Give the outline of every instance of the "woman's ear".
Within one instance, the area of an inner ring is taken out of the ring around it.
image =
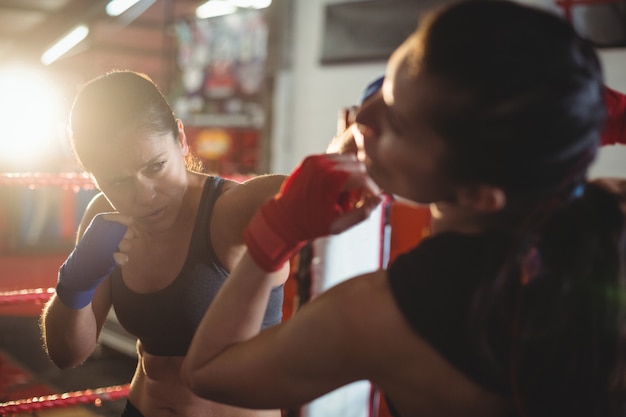
[[[183,124],[181,120],[177,118],[178,134],[178,140],[180,144],[182,152],[185,156],[189,154],[189,146],[186,137]]]
[[[464,188],[459,192],[458,200],[460,204],[470,208],[477,212],[490,213],[498,211],[504,208],[506,204],[506,194],[501,188],[489,185],[477,185]]]

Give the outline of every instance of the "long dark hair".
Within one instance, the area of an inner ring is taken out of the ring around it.
[[[621,369],[620,339],[624,219],[615,196],[586,181],[588,168],[596,154],[605,117],[602,92],[603,80],[600,62],[591,44],[579,36],[568,22],[549,12],[506,1],[474,0],[454,4],[425,19],[415,36],[410,63],[436,81],[447,101],[432,108],[433,127],[448,146],[446,169],[460,183],[491,184],[505,190],[508,205],[490,226],[510,236],[511,247],[498,276],[478,292],[470,318],[478,344],[487,356],[493,355],[493,322],[506,331],[509,348],[504,373],[509,375],[511,395],[520,416],[607,416],[619,406],[612,400],[616,389],[614,377]]]

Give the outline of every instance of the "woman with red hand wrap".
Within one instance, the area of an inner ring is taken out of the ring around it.
[[[367,173],[384,191],[431,207],[433,234],[380,270],[348,279],[308,302],[291,319],[259,334],[259,313],[266,305],[274,269],[304,240],[343,230],[352,223],[337,205],[344,190],[371,190],[359,162],[330,164],[334,157],[312,157],[296,170],[279,195],[257,213],[245,232],[248,249],[202,320],[183,365],[183,379],[198,396],[248,407],[297,407],[348,383],[366,379],[380,388],[394,416],[602,417],[622,416],[626,407],[624,373],[624,218],[615,195],[587,180],[588,168],[595,157],[606,120],[604,80],[596,51],[569,23],[550,12],[508,1],[476,0],[450,4],[421,19],[419,28],[390,56],[382,87],[357,111],[356,120],[364,148]]]

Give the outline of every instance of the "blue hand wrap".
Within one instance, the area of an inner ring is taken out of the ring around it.
[[[100,214],[93,218],[77,245],[60,268],[56,290],[58,298],[67,306],[73,309],[81,309],[90,303],[97,287],[106,276],[115,269],[116,263],[113,257],[113,253],[118,251],[118,246],[128,227],[118,222],[105,220]]]

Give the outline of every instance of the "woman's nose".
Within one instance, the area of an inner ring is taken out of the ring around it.
[[[148,178],[139,176],[135,181],[135,201],[139,204],[144,204],[151,203],[154,199],[156,195],[155,188],[152,180]]]

